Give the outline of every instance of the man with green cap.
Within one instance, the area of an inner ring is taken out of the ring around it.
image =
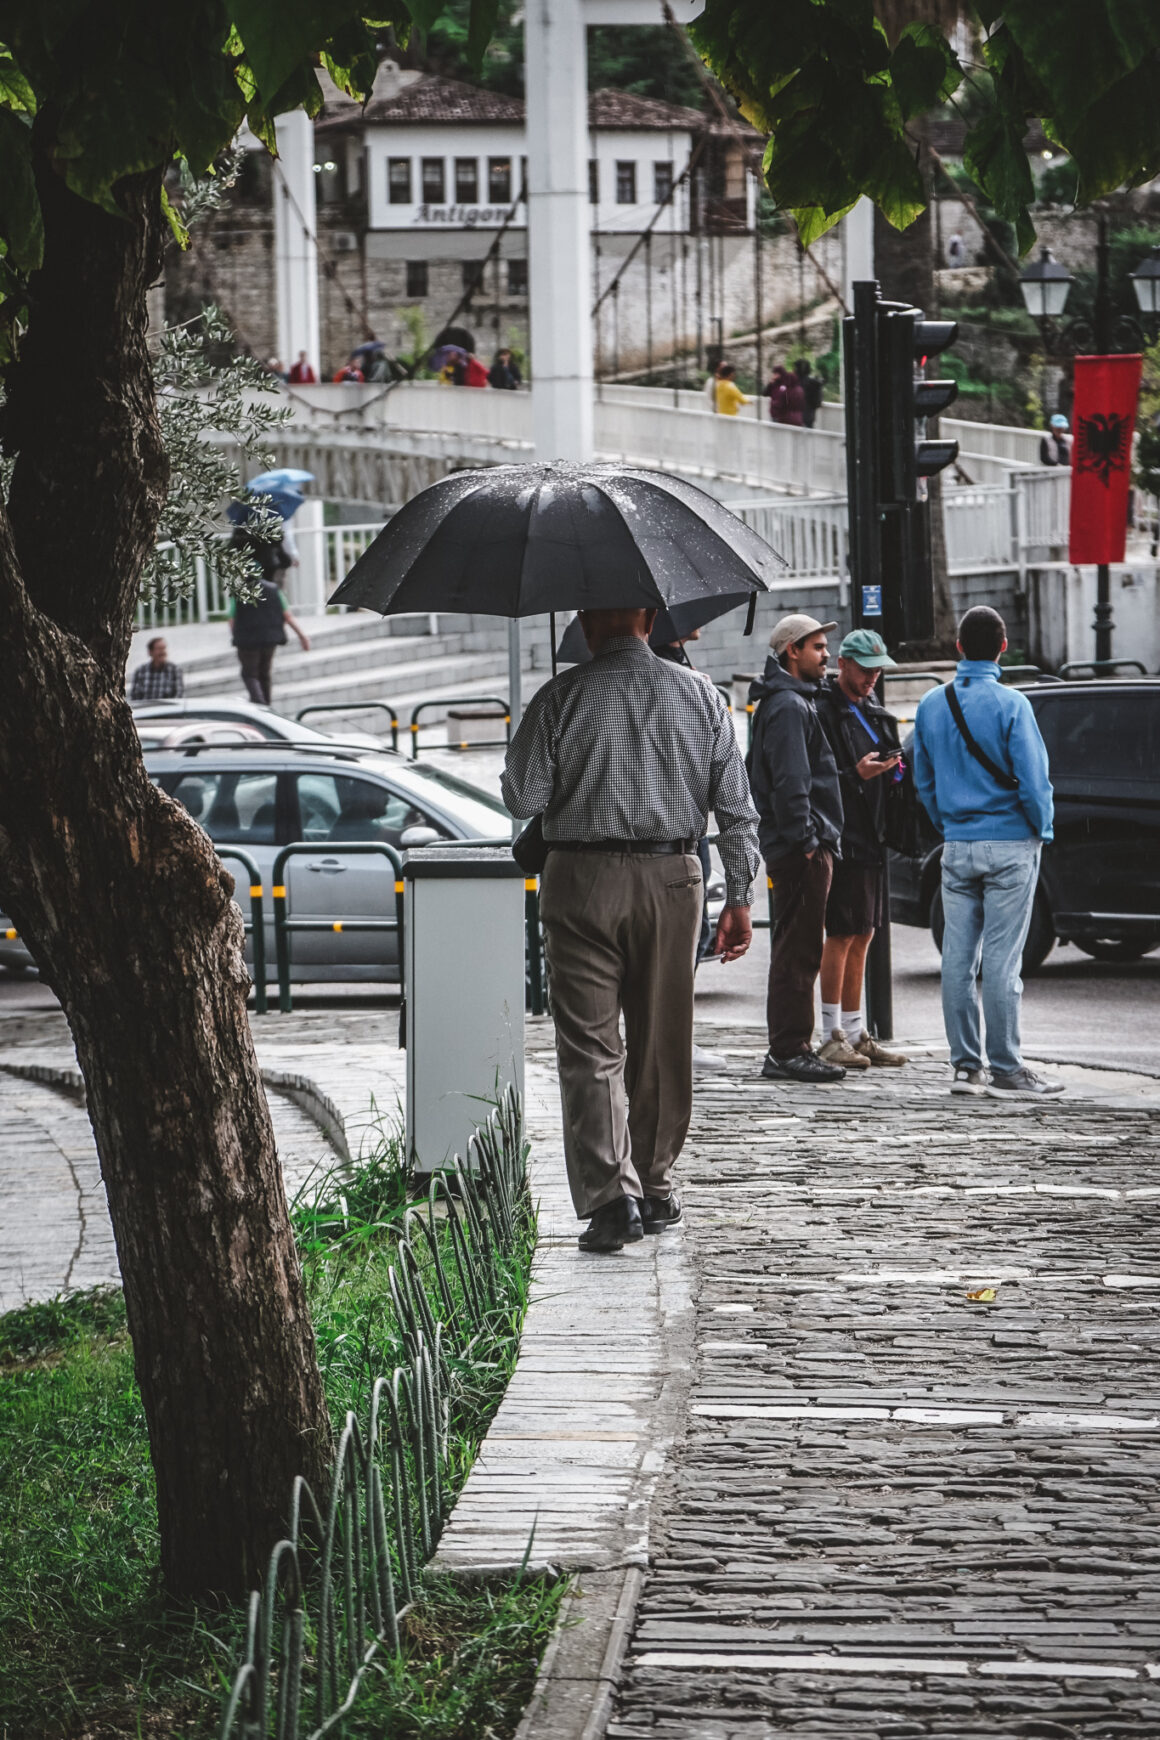
[[[875,930],[884,920],[884,868],[886,848],[886,809],[890,784],[903,778],[896,720],[873,698],[880,671],[895,666],[880,635],[863,627],[846,635],[839,646],[838,673],[822,682],[816,701],[818,717],[837,761],[844,814],[840,858],[835,863],[826,908],[826,936],[821,963],[822,1031],[821,1059],[848,1069],[899,1066],[908,1061],[902,1054],[885,1051],[866,1030],[861,1011],[865,958]]]

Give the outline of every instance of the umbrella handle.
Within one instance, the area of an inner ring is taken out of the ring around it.
[[[550,615],[551,668],[553,677],[557,676],[557,649],[556,626],[556,614],[553,610]]]
[[[744,635],[748,636],[752,635],[754,627],[757,597],[757,592],[752,592],[749,599]]]

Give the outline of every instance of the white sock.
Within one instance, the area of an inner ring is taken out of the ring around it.
[[[860,1009],[852,1011],[841,1011],[841,1025],[851,1046],[856,1046],[859,1041],[864,1028]]]
[[[823,1001],[821,1005],[822,1023],[822,1044],[828,1043],[832,1035],[833,1030],[841,1025],[841,1011],[840,1004],[828,1004]]]

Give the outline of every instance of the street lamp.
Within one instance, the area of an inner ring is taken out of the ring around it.
[[[1160,246],[1154,245],[1148,257],[1139,264],[1134,272],[1129,275],[1141,313],[1149,323],[1160,317]]]
[[[1058,263],[1049,249],[1044,246],[1039,260],[1027,268],[1020,276],[1020,289],[1028,312],[1037,322],[1057,319],[1063,312],[1073,280],[1065,267]]]

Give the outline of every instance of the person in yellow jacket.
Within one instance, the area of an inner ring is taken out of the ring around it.
[[[734,365],[726,363],[721,365],[718,371],[716,386],[716,409],[719,414],[736,415],[740,407],[751,402],[750,397],[744,395],[736,385],[733,378],[736,372]]]

